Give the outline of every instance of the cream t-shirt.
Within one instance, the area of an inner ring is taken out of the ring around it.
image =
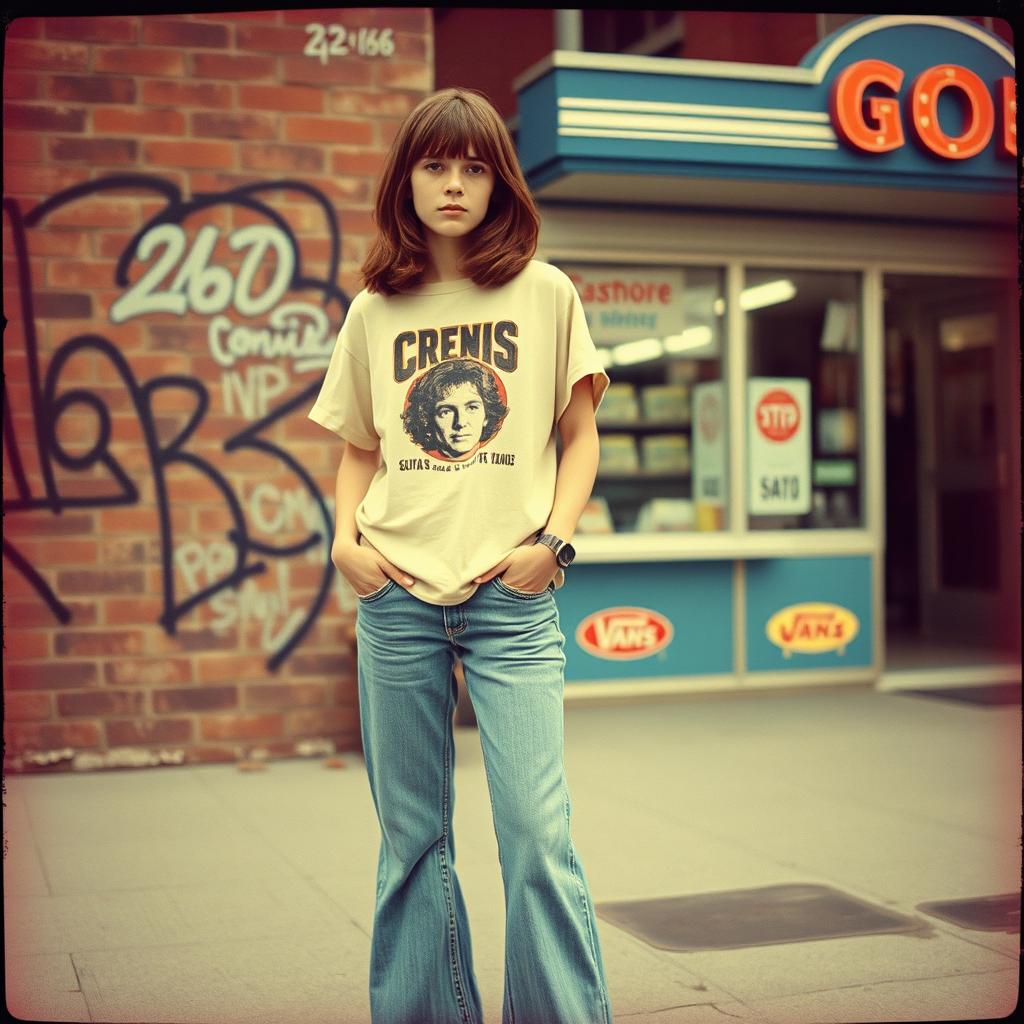
[[[510,283],[483,289],[468,279],[423,285],[391,297],[362,291],[356,295],[344,320],[320,393],[308,417],[362,449],[381,448],[382,461],[356,514],[356,527],[387,559],[416,579],[409,592],[425,602],[448,606],[466,601],[477,589],[474,578],[492,568],[545,525],[552,509],[556,476],[556,426],[576,381],[592,374],[596,410],[609,382],[589,332],[581,302],[570,279],[554,266],[533,259]]]

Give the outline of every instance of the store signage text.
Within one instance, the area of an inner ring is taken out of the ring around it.
[[[835,651],[842,655],[849,644],[859,632],[859,620],[852,612],[841,606],[828,603],[804,603],[787,607],[774,614],[767,623],[766,634],[771,642],[781,648],[785,657],[790,657],[794,651],[801,654],[817,654]]]
[[[576,631],[576,639],[581,648],[593,656],[610,660],[631,660],[648,657],[664,649],[670,642],[674,632],[671,622],[663,615],[653,610],[636,607],[617,607],[595,612],[583,619]]]
[[[625,268],[563,265],[562,269],[574,284],[583,305],[589,329],[596,342],[614,343],[652,337],[660,338],[681,332],[684,325],[683,304],[684,284],[683,271],[671,268]]]
[[[906,98],[905,119],[912,133],[927,150],[939,157],[952,160],[964,160],[983,152],[998,127],[997,151],[1002,157],[1017,156],[1015,81],[1010,77],[999,78],[994,87],[995,101],[981,78],[971,70],[955,64],[939,64],[925,70],[914,79]],[[904,119],[900,112],[899,95],[905,76],[901,69],[886,61],[870,59],[856,62],[844,70],[836,79],[830,95],[830,110],[833,126],[842,139],[861,151],[874,154],[889,152],[905,146]],[[969,111],[964,130],[957,136],[948,135],[940,123],[938,112],[939,97],[946,89],[959,95]],[[873,86],[884,86],[892,95],[867,97],[867,117],[863,108],[866,91]],[[1000,108],[997,122],[996,103]]]

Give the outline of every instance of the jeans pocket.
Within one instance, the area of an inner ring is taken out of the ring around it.
[[[360,603],[365,603],[374,601],[384,596],[392,588],[397,585],[393,579],[388,578],[384,584],[376,590],[364,596],[355,594]]]
[[[492,582],[499,591],[507,595],[520,600],[535,600],[541,598],[550,593],[554,590],[553,580],[545,589],[540,592],[527,592],[516,589],[503,582],[502,578],[497,576],[492,579]]]

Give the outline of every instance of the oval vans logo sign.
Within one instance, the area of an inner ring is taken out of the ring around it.
[[[672,639],[673,629],[671,622],[663,615],[653,610],[636,607],[617,607],[596,612],[586,617],[578,626],[575,634],[577,642],[588,653],[597,657],[612,660],[627,660],[648,657],[664,649]]]
[[[816,654],[836,651],[841,655],[845,653],[845,648],[859,632],[859,621],[853,613],[840,606],[827,603],[806,603],[787,607],[774,614],[767,623],[766,632],[770,641],[782,649],[784,656],[788,658],[794,651],[803,654]]]

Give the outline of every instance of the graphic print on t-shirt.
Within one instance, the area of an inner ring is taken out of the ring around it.
[[[402,416],[405,431],[417,446],[433,458],[450,462],[460,462],[470,459],[498,433],[509,411],[505,386],[494,369],[472,358],[450,358],[428,369],[414,380],[407,393]]]

